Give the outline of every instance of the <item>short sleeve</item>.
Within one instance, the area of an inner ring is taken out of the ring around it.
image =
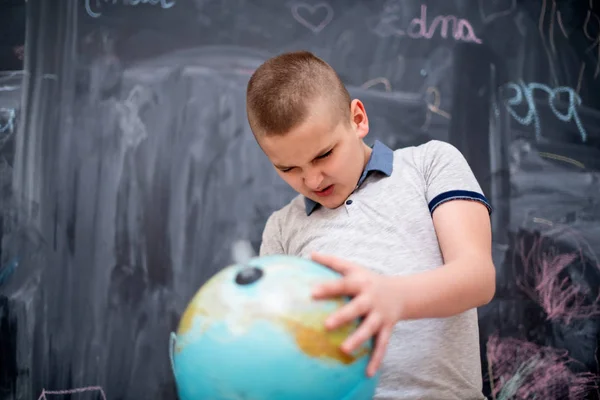
[[[281,240],[281,230],[279,226],[278,219],[278,215],[276,211],[268,218],[264,228],[262,236],[262,240],[259,251],[259,255],[262,256],[277,254],[284,254],[283,248]]]
[[[431,214],[440,205],[448,201],[459,199],[476,201],[481,203],[487,207],[489,214],[493,209],[484,194],[466,159],[460,151],[452,145],[443,141],[431,140],[423,145],[422,162],[422,168],[424,176],[426,197]]]

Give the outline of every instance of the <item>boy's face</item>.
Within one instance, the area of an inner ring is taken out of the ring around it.
[[[367,134],[369,129],[367,115],[363,105],[358,99],[351,102],[350,121],[341,121],[331,105],[325,101],[319,101],[312,104],[307,118],[303,123],[284,135],[276,136],[261,136],[258,143],[274,165],[279,175],[297,192],[319,203],[326,208],[335,208],[341,205],[354,190],[371,153],[371,149],[362,140]]]

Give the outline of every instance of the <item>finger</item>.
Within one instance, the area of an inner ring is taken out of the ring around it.
[[[329,316],[326,320],[325,325],[327,329],[335,329],[353,321],[358,318],[367,314],[371,308],[371,303],[368,297],[364,296],[360,296],[347,303]]]
[[[313,288],[312,293],[313,298],[320,299],[344,296],[353,296],[360,292],[361,286],[360,282],[354,279],[343,278],[325,282],[317,285]]]
[[[381,364],[385,355],[388,344],[393,331],[393,325],[386,325],[382,327],[377,335],[375,343],[375,348],[373,352],[369,363],[367,367],[367,375],[370,377],[374,376]]]
[[[342,350],[348,354],[352,353],[357,349],[365,342],[377,334],[382,324],[382,320],[377,313],[370,313],[355,332],[345,340],[341,347]]]
[[[342,274],[346,274],[351,271],[354,267],[352,263],[337,257],[314,252],[311,255],[311,259],[316,262],[328,267]]]

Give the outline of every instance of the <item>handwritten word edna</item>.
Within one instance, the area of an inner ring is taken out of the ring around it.
[[[577,107],[581,105],[582,101],[580,97],[575,90],[569,87],[557,87],[553,89],[546,85],[534,82],[526,84],[520,80],[518,83],[511,82],[506,86],[514,91],[513,97],[507,100],[506,105],[508,111],[514,119],[523,125],[529,126],[533,123],[535,129],[536,139],[542,139],[540,120],[534,97],[534,91],[537,90],[544,92],[548,95],[548,104],[553,113],[560,121],[567,122],[574,121],[579,131],[582,142],[587,142],[587,133],[582,123],[577,111]],[[556,108],[555,101],[561,93],[567,93],[569,99],[566,114]],[[527,113],[524,117],[520,115],[511,107],[521,105],[525,100],[529,108]]]
[[[475,35],[473,27],[467,20],[451,15],[446,16],[440,15],[434,18],[428,28],[427,24],[427,5],[421,5],[421,17],[413,18],[406,32],[393,24],[400,19],[400,16],[393,12],[383,16],[379,24],[375,29],[378,34],[385,37],[392,35],[401,36],[407,35],[414,39],[424,38],[429,39],[433,38],[438,28],[442,38],[447,38],[451,27],[451,33],[453,38],[458,41],[471,42],[481,44],[482,40]]]
[[[100,11],[103,5],[113,5],[117,4],[120,0],[85,0],[85,7],[86,11],[91,17],[96,18],[100,17],[102,14]],[[169,9],[175,5],[175,0],[171,1],[167,0],[122,0],[122,3],[126,6],[136,6],[140,4],[147,4],[155,6],[159,6],[163,9]]]

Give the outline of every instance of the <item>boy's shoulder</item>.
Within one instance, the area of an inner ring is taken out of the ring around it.
[[[423,162],[424,161],[433,161],[441,157],[451,157],[462,156],[462,154],[455,146],[448,142],[436,139],[432,139],[428,141],[418,145],[404,147],[394,150],[394,160],[398,162],[400,158],[403,161]]]

